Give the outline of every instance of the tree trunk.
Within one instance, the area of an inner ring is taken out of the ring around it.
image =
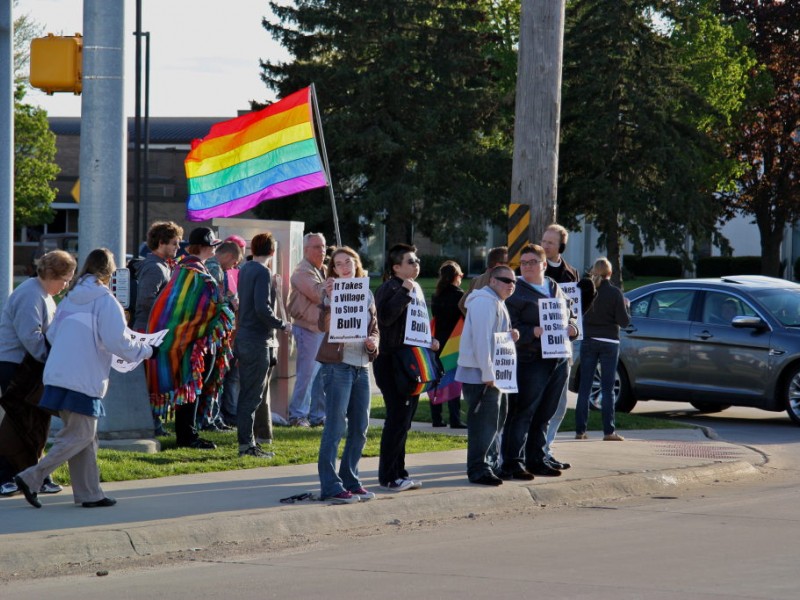
[[[776,277],[781,277],[780,260],[780,252],[783,239],[786,220],[784,215],[774,208],[771,199],[762,197],[759,201],[759,208],[754,212],[760,235],[761,253],[761,274]]]
[[[610,262],[612,266],[612,272],[611,283],[623,290],[622,283],[621,255],[620,251],[621,247],[619,229],[616,221],[608,224],[605,231],[606,235],[606,242],[607,258]]]
[[[563,40],[565,8],[565,0],[546,2],[531,0],[522,0],[521,5],[519,53],[516,96],[511,202],[529,205],[531,218],[528,230],[529,241],[538,242],[546,226],[556,220],[556,204]]]

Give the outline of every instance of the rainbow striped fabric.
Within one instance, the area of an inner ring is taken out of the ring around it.
[[[294,194],[307,190],[327,186],[327,181],[315,137],[312,116],[311,88],[307,87],[259,111],[215,124],[204,139],[194,141],[184,164],[188,183],[187,220],[200,221],[216,217],[228,217],[240,214],[264,201]]]
[[[459,354],[459,346],[464,324],[464,319],[460,318],[454,328],[444,345],[439,356],[441,362],[444,369],[444,374],[436,387],[429,390],[428,395],[432,404],[440,404],[456,398],[460,398],[462,391],[462,384],[455,379]],[[432,323],[432,328],[435,328],[435,323]]]

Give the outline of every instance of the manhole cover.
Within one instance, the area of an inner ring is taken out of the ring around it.
[[[696,458],[722,459],[735,459],[741,457],[741,451],[737,449],[719,445],[684,442],[672,442],[670,443],[656,443],[657,454],[665,456],[672,456]]]

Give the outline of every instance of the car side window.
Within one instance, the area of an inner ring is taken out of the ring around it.
[[[695,292],[690,290],[662,290],[635,302],[631,307],[631,315],[636,316],[644,316],[651,318],[680,321],[688,321],[694,298]]]
[[[723,292],[706,292],[702,312],[702,322],[709,324],[730,326],[733,318],[737,316],[757,316],[753,308],[739,298]]]

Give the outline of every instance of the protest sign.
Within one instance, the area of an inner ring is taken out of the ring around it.
[[[504,393],[518,393],[516,371],[517,373],[516,349],[515,344],[512,338],[511,332],[502,332],[500,333],[494,333],[494,345],[493,368],[495,376],[494,380],[497,388]]]
[[[126,327],[124,336],[133,341],[138,341],[153,346],[159,346],[168,332],[167,328],[155,333],[143,333],[134,331]],[[129,362],[115,355],[112,355],[112,368],[121,373],[126,373],[135,369],[142,361]]]
[[[369,287],[369,277],[349,278],[335,279],[331,296],[331,314],[328,340],[333,343],[366,341],[368,334],[370,294]]]
[[[421,288],[418,283],[413,282],[414,287],[411,293],[411,302],[407,307],[406,325],[404,339],[404,344],[408,345],[426,347],[430,348],[432,343],[430,328],[430,319],[424,295]]]
[[[571,346],[567,332],[569,312],[565,298],[540,298],[539,303],[539,309],[540,325],[543,330],[540,340],[541,340],[542,358],[571,358]]]
[[[576,320],[579,334],[573,341],[578,341],[583,339],[582,330],[583,332],[582,313],[582,299],[580,290],[576,282],[568,282],[559,284],[563,293],[567,297],[572,316]]]

